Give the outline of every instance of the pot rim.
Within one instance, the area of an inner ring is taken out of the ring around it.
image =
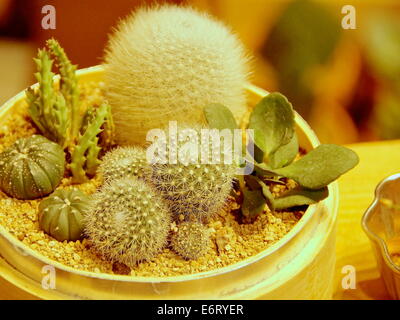
[[[58,269],[78,275],[91,278],[127,282],[156,283],[169,283],[182,282],[192,280],[198,280],[227,273],[245,267],[262,259],[273,253],[282,247],[298,234],[311,218],[317,210],[321,209],[325,200],[312,205],[309,205],[302,217],[291,229],[287,234],[271,246],[257,254],[235,263],[224,267],[203,272],[193,274],[163,277],[149,277],[126,275],[118,275],[103,273],[99,273],[81,270],[70,267],[49,258],[34,250],[20,241],[12,235],[0,224],[0,234],[8,240],[17,250],[38,260],[47,265],[52,265]],[[304,119],[295,111],[295,121],[297,126],[301,129],[308,139],[313,148],[317,147],[320,143],[315,133]],[[0,119],[19,101],[25,98],[25,90],[7,101],[0,109]],[[78,77],[93,73],[100,73],[104,71],[103,66],[99,65],[77,70]],[[246,87],[246,91],[251,92],[263,97],[270,93],[263,89],[250,84]],[[329,195],[327,199],[334,196],[333,185],[334,183],[328,186],[329,190]],[[34,88],[39,85],[36,83],[30,87]],[[60,78],[56,74],[55,79]]]

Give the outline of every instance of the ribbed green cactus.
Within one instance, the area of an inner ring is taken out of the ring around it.
[[[133,177],[144,178],[149,174],[150,170],[146,158],[146,152],[144,149],[137,147],[119,147],[105,154],[99,167],[98,171],[105,181],[113,180],[125,177]]]
[[[83,215],[87,212],[89,204],[89,198],[84,193],[79,190],[74,188],[69,190],[58,190],[49,197],[41,201],[39,208],[39,224],[41,229],[45,232],[59,241],[75,241],[81,239],[83,235]]]
[[[223,103],[232,111],[237,119],[241,119],[246,110],[246,101],[245,88],[248,83],[248,68],[245,50],[241,42],[225,25],[206,14],[187,7],[166,5],[140,9],[119,24],[114,33],[110,38],[105,57],[105,79],[107,87],[106,94],[111,105],[116,127],[116,141],[122,145],[143,145],[146,140],[146,134],[150,129],[163,127],[171,120],[186,121],[189,114],[192,122],[204,122],[203,107],[211,103]]]
[[[172,235],[171,240],[171,245],[174,250],[185,259],[197,259],[204,255],[207,251],[210,246],[210,241],[208,229],[203,224],[195,222],[184,222],[178,225],[178,231]]]
[[[36,75],[39,85],[37,89],[29,88],[26,92],[30,116],[43,135],[61,145],[69,154],[67,159],[71,159],[69,166],[75,183],[84,182],[88,176],[94,175],[100,162],[100,155],[113,145],[115,127],[112,118],[110,107],[105,103],[99,106],[89,106],[87,110],[81,110],[78,82],[76,74],[77,65],[72,65],[65,52],[56,40],[51,39],[46,42],[50,51],[39,50],[38,57],[35,61],[38,69]],[[53,63],[50,54],[55,57],[60,74],[59,89],[54,83]]]
[[[124,178],[108,182],[94,195],[88,213],[84,216],[85,226],[85,232],[99,253],[112,260],[123,263],[129,266],[133,266],[138,262],[151,259],[165,246],[170,227],[170,213],[160,197],[144,182],[135,178]]]
[[[14,145],[4,152],[0,154],[0,188],[7,194],[18,199],[28,200],[42,197],[52,192],[57,187],[64,175],[65,160],[65,156],[63,151],[59,145],[38,134],[28,138],[22,138],[16,141]]]

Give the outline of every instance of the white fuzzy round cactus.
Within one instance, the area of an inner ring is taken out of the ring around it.
[[[199,123],[203,122],[203,106],[212,103],[221,103],[230,108],[239,121],[246,111],[245,88],[248,82],[248,60],[243,46],[236,36],[225,26],[204,13],[200,13],[190,8],[169,5],[139,10],[120,23],[111,37],[105,55],[105,78],[107,86],[107,96],[112,107],[112,111],[116,126],[116,138],[118,143],[124,145],[145,143],[148,129],[164,127],[170,119],[182,122],[188,120]]]

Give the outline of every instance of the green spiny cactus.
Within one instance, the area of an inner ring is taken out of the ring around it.
[[[72,65],[65,52],[56,40],[51,39],[46,42],[50,52],[54,57],[60,72],[59,90],[54,84],[52,68],[53,62],[48,51],[39,49],[38,57],[35,61],[39,72],[35,75],[40,85],[35,89],[29,88],[26,93],[30,116],[43,135],[67,149],[71,162],[69,166],[73,176],[73,181],[77,183],[84,182],[88,176],[94,175],[100,162],[101,152],[105,152],[113,143],[115,129],[110,108],[106,103],[99,106],[91,106],[81,112],[80,107],[78,80],[76,74],[77,65]]]
[[[112,260],[132,266],[139,262],[152,258],[165,246],[170,226],[170,213],[160,197],[144,182],[135,178],[124,178],[108,182],[94,195],[88,213],[84,216],[85,226],[85,232],[99,253]]]
[[[235,159],[229,163],[224,163],[224,158],[225,154],[231,152],[231,149],[222,151],[215,149],[210,139],[208,142],[209,152],[207,161],[200,161],[199,157],[198,150],[190,147],[183,149],[184,146],[190,146],[183,138],[192,135],[199,135],[201,130],[197,127],[193,128],[182,127],[178,129],[178,142],[175,142],[179,152],[179,160],[176,164],[170,163],[165,164],[156,162],[151,164],[151,175],[150,180],[158,191],[160,191],[169,204],[172,212],[176,215],[182,215],[199,220],[210,218],[222,208],[232,189],[233,180],[235,176],[237,168]],[[214,152],[220,152],[220,163],[213,164],[212,157]],[[173,143],[167,146],[167,153],[171,152],[170,148]]]
[[[106,155],[102,158],[102,162],[98,169],[98,171],[105,181],[115,180],[120,178],[127,177],[132,177],[145,178],[148,174],[150,170],[146,158],[146,153],[144,149],[137,147],[119,147],[115,149],[105,154]]]
[[[43,50],[38,50],[38,58],[34,60],[37,66],[38,71],[35,76],[39,83],[39,88],[36,90],[29,88],[26,92],[30,116],[43,135],[49,139],[58,143],[63,147],[67,143],[68,129],[70,122],[69,110],[68,110],[64,96],[58,92],[55,91],[53,78],[52,67],[53,63],[47,51]]]
[[[77,143],[72,154],[70,168],[73,176],[73,180],[76,184],[83,182],[88,179],[86,174],[91,175],[95,174],[98,166],[101,162],[99,156],[101,149],[99,145],[99,139],[98,135],[101,133],[104,122],[107,117],[110,117],[111,112],[108,104],[104,103],[96,109],[93,119],[87,126],[83,134],[79,136]]]
[[[0,188],[7,194],[18,199],[28,200],[42,197],[52,192],[57,187],[64,175],[65,157],[64,153],[59,145],[39,135],[35,135],[28,138],[22,138],[16,141],[14,145],[4,152],[0,154]]]
[[[58,62],[59,69],[61,78],[60,79],[60,90],[64,98],[65,98],[66,104],[70,112],[71,123],[70,132],[70,137],[69,138],[73,141],[77,136],[80,125],[81,118],[80,111],[79,91],[78,84],[78,80],[76,75],[77,65],[73,65],[67,56],[64,50],[60,45],[55,39],[50,39],[47,41],[47,45],[51,52]]]
[[[222,208],[231,191],[235,171],[230,166],[222,165],[193,164],[186,166],[182,164],[171,165],[166,164],[164,165],[154,165],[152,169],[152,180],[156,187],[168,201],[172,212],[177,215],[193,216],[200,220],[206,218],[210,218]]]
[[[186,259],[192,259],[194,260],[199,258],[205,254],[210,246],[210,242],[208,229],[204,225],[200,223],[194,222],[184,222],[178,225],[178,231],[172,235],[171,241],[171,245],[175,252],[181,256]]]
[[[154,128],[163,128],[171,119],[179,122],[186,121],[189,113],[193,122],[204,122],[202,107],[211,103],[223,103],[232,111],[237,119],[241,119],[246,110],[245,88],[248,82],[248,68],[245,50],[239,39],[225,26],[211,17],[187,7],[165,5],[151,8],[144,8],[137,11],[120,23],[115,32],[110,38],[105,57],[105,79],[107,87],[106,94],[111,105],[116,127],[116,141],[122,145],[143,145],[148,131]]]
[[[41,201],[39,208],[39,224],[41,229],[45,232],[59,241],[75,241],[81,239],[83,234],[83,217],[89,206],[89,198],[84,193],[79,190],[74,188],[69,190],[65,189],[56,191],[49,197]]]
[[[113,145],[114,141],[114,137],[115,127],[111,113],[111,111],[108,111],[106,117],[102,126],[102,130],[99,134],[99,144],[102,148],[102,150],[107,150]],[[94,106],[90,106],[86,111],[83,117],[79,133],[84,134],[89,124],[94,121],[96,115],[96,111],[98,107]]]

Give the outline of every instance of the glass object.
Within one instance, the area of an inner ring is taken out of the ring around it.
[[[371,241],[380,271],[381,276],[390,295],[394,299],[400,299],[400,173],[388,177],[381,182],[377,187],[375,193],[375,199],[365,213],[362,220],[362,226]]]

